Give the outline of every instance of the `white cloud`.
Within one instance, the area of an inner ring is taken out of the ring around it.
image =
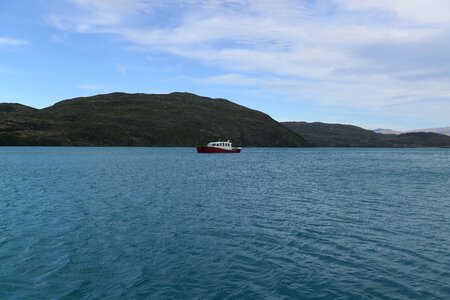
[[[27,42],[23,40],[6,37],[0,37],[0,46],[17,46],[27,44]]]
[[[137,14],[139,13],[143,14],[149,11],[150,4],[148,1],[140,0],[98,0],[94,1],[86,0],[71,0],[74,8],[77,8],[79,13],[76,11],[71,11],[65,14],[51,14],[47,19],[49,23],[58,28],[71,31],[84,32],[97,31],[103,28],[107,31],[109,26],[117,26],[125,24]]]
[[[128,68],[121,64],[117,64],[113,66],[115,67],[113,68],[117,71],[116,72],[123,76],[126,76],[128,73]]]
[[[446,0],[363,0],[365,1],[357,0],[336,0],[348,9],[359,10],[377,9],[387,11],[392,13],[399,17],[415,22],[435,24],[436,23],[442,23],[446,24],[450,23],[450,1]]]
[[[321,2],[286,0],[237,1],[195,0],[156,1],[134,0],[71,0],[78,12],[64,15],[53,15],[48,19],[53,25],[63,30],[90,33],[109,33],[132,45],[150,52],[168,53],[218,67],[224,74],[206,78],[204,82],[256,87],[290,98],[312,99],[328,105],[383,111],[388,107],[396,113],[430,111],[427,107],[446,112],[435,114],[444,120],[444,114],[449,114],[450,76],[450,42],[446,42],[450,33],[450,1],[446,0],[340,0]],[[441,99],[434,102],[428,99]]]

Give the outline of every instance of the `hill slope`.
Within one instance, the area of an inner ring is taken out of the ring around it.
[[[428,132],[441,134],[445,135],[450,136],[450,127],[441,127],[439,128],[435,128],[419,129],[408,131],[400,132],[402,131],[397,131],[389,129],[374,129],[373,131],[377,133],[388,134],[394,134],[409,133]]]
[[[443,134],[450,136],[450,127],[443,127],[439,128],[434,128],[420,129],[412,131],[410,132],[430,132],[434,133]]]
[[[2,120],[10,118],[24,114],[35,112],[36,110],[35,108],[29,107],[21,104],[15,103],[0,103],[0,120]]]
[[[212,99],[187,93],[157,94],[137,94],[114,93],[62,101],[42,110],[27,109],[5,112],[0,119],[0,145],[65,145],[88,146],[190,146],[220,139],[231,139],[236,145],[249,146],[267,146],[296,147],[308,145],[306,140],[272,119],[266,114],[244,107],[223,99]]]
[[[324,147],[390,147],[389,143],[380,138],[380,135],[370,130],[366,130],[362,128],[352,125],[332,124],[317,122],[312,123],[302,122],[284,122],[283,125],[292,130],[300,134],[315,146]]]
[[[313,145],[323,147],[450,147],[450,137],[442,134],[418,132],[416,133],[392,134],[383,134],[351,125],[333,124],[322,123],[318,122],[314,123],[300,122],[282,122],[283,125],[301,135]]]
[[[397,135],[383,135],[383,139],[393,145],[393,147],[450,147],[450,136],[429,132],[410,132]]]

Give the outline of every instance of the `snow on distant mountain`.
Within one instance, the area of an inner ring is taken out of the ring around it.
[[[389,129],[386,129],[379,128],[372,130],[377,133],[386,134],[401,134],[402,132]]]

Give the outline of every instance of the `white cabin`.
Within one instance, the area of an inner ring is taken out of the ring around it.
[[[207,147],[212,147],[226,149],[233,149],[231,141],[227,140],[229,141],[223,141],[211,142],[207,144]]]

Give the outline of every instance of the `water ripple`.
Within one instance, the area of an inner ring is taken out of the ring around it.
[[[378,298],[397,299],[450,299],[449,210],[450,158],[448,149],[246,149],[239,155],[199,155],[186,148],[18,148],[0,148],[0,298],[51,298],[55,299],[92,298],[287,299],[311,298],[318,299]]]

